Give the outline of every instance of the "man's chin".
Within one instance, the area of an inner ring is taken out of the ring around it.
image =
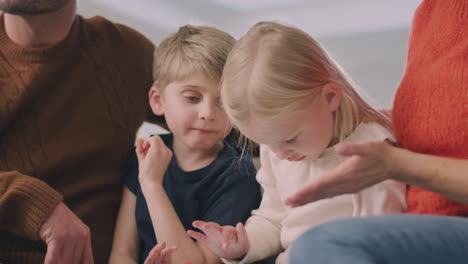
[[[64,7],[70,0],[56,0],[52,1],[34,0],[23,0],[21,1],[0,1],[0,10],[5,13],[22,16],[30,16],[39,15],[56,12]]]

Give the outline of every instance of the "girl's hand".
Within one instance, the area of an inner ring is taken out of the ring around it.
[[[301,206],[321,199],[333,197],[338,195],[358,192],[373,185],[393,177],[395,169],[392,165],[392,157],[396,149],[394,143],[387,139],[381,142],[370,142],[353,144],[349,143],[338,144],[335,148],[338,154],[345,156],[350,156],[350,158],[339,166],[325,174],[315,181],[300,190],[285,200],[285,204],[295,207]]]
[[[164,242],[160,244],[158,244],[151,250],[146,259],[144,263],[145,264],[172,264],[172,255],[173,253],[176,249],[176,247],[172,247],[166,248],[166,243]],[[191,264],[191,262],[184,262],[184,264]]]
[[[172,152],[165,144],[159,136],[155,135],[144,140],[140,139],[137,140],[136,154],[138,158],[139,164],[139,178],[140,182],[153,182],[162,184],[163,178],[172,157]]]
[[[230,260],[244,257],[248,251],[250,246],[249,243],[246,230],[242,223],[238,223],[236,227],[232,226],[220,226],[219,224],[211,222],[194,221],[193,226],[203,231],[205,234],[189,230],[187,232],[189,236],[197,240],[197,241],[205,246],[218,256],[222,258]]]

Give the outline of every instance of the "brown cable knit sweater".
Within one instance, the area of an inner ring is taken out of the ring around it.
[[[87,19],[77,16],[70,32],[66,39],[53,48],[39,49],[26,49],[13,44],[6,35],[2,15],[0,15],[0,263],[43,263],[46,247],[37,234],[40,227],[61,200],[83,220],[91,229],[92,240],[95,263],[107,263],[112,241],[113,230],[121,195],[122,181],[120,173],[132,149],[135,133],[147,113],[147,93],[152,81],[151,72],[154,47],[150,41],[130,28],[110,22],[100,17]]]

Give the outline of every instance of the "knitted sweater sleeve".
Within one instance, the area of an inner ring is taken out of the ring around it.
[[[52,188],[44,182],[34,177],[24,175],[16,171],[0,171],[0,229],[18,236],[34,240],[39,240],[38,232],[43,223],[52,212],[60,201],[62,201],[62,196]]]
[[[246,228],[250,245],[250,248],[246,256],[241,261],[227,261],[223,259],[224,263],[250,263],[267,258],[280,252],[283,250],[281,244],[280,237],[282,225],[281,224],[286,215],[286,209],[283,204],[280,196],[277,190],[275,178],[272,169],[270,156],[270,152],[266,147],[261,146],[260,151],[261,167],[256,176],[257,180],[262,187],[263,191],[262,200],[260,206],[257,210],[252,211],[252,216],[246,221]]]

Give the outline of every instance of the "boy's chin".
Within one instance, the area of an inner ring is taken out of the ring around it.
[[[191,148],[199,150],[210,150],[213,148],[218,146],[218,144],[221,144],[221,139],[217,140],[198,140],[190,142],[189,145]]]

